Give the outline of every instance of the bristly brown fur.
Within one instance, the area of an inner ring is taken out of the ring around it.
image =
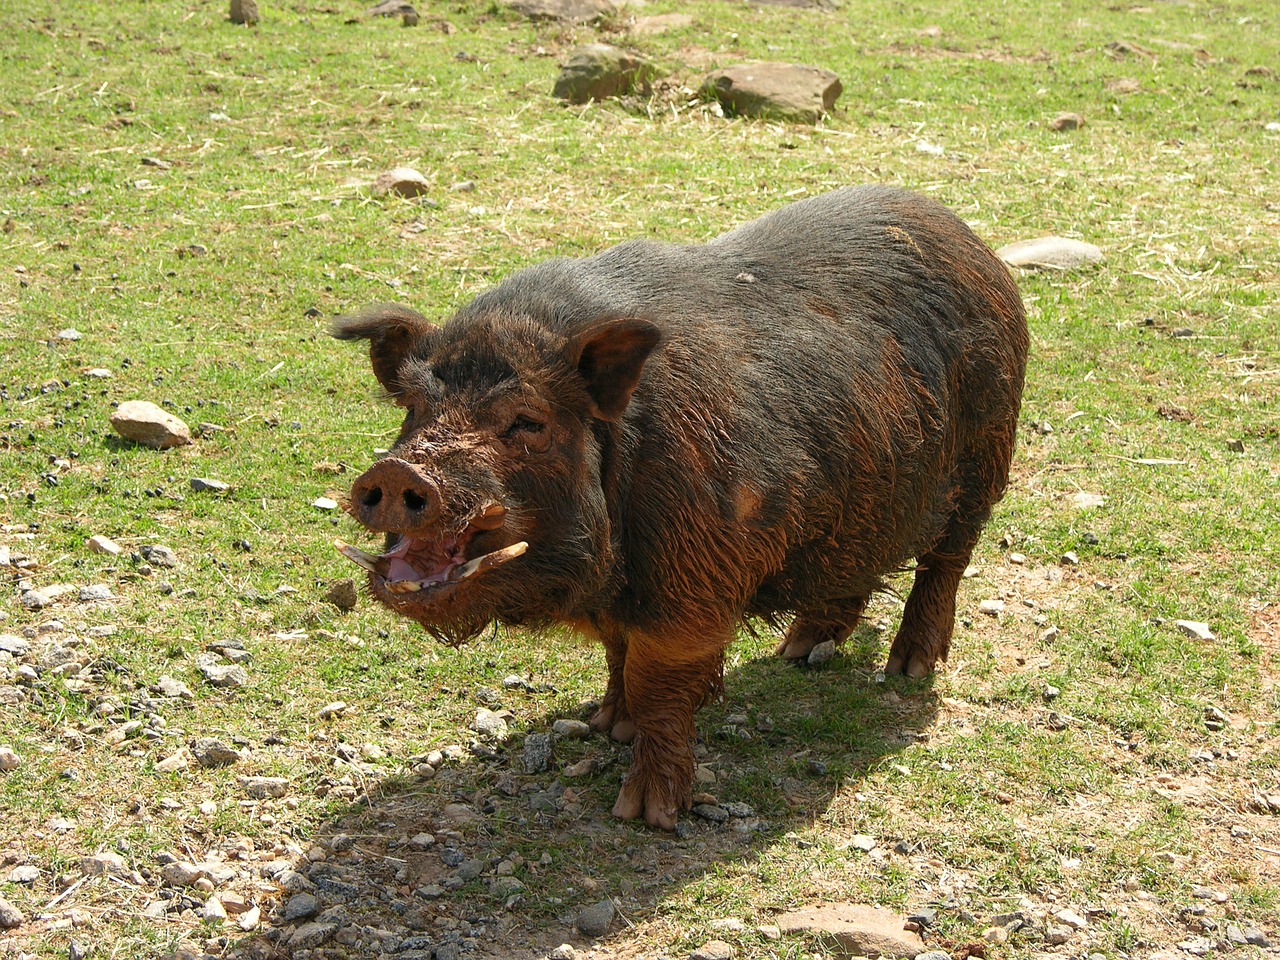
[[[489,621],[528,625],[568,624],[604,643],[609,671],[606,695],[592,725],[634,744],[632,768],[614,810],[669,829],[690,798],[694,712],[721,689],[724,651],[745,618],[778,623],[795,614],[777,653],[802,658],[818,643],[845,640],[885,576],[910,563],[916,574],[885,669],[921,677],[949,652],[958,582],[992,506],[1003,494],[1014,446],[1028,341],[1023,305],[1007,269],[962,221],[932,201],[894,189],[850,188],[788,206],[700,247],[631,242],[584,260],[555,260],[521,271],[463,308],[439,330],[408,308],[382,305],[336,325],[337,337],[368,339],[374,374],[407,414],[393,453],[358,480],[351,510],[370,529],[430,540],[486,502],[502,504],[503,523],[468,540],[468,557],[525,540],[526,554],[455,588],[395,595],[373,574],[369,584],[379,598],[448,642],[474,635]]]

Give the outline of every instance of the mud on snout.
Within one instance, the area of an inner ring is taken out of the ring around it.
[[[470,582],[523,555],[528,548],[527,540],[515,539],[507,524],[508,510],[494,493],[449,489],[428,466],[391,456],[378,461],[354,483],[345,509],[369,532],[386,535],[388,549],[377,555],[337,539],[334,544],[340,553],[369,572],[370,588],[379,600],[430,628],[454,620],[489,619],[462,615],[461,593]]]

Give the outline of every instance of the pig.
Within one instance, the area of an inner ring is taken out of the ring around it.
[[[949,652],[959,583],[981,529],[1007,486],[1029,339],[1019,290],[1002,263],[962,220],[934,201],[894,188],[863,185],[795,202],[698,246],[632,240],[585,259],[553,259],[521,270],[464,306],[440,327],[407,307],[382,303],[335,322],[335,337],[368,342],[373,374],[406,415],[393,448],[352,484],[347,510],[369,533],[385,535],[385,551],[376,555],[338,541],[339,550],[366,569],[375,599],[449,643],[473,638],[492,622],[537,629],[560,623],[604,644],[607,688],[591,725],[634,747],[613,813],[671,830],[690,801],[695,710],[722,691],[723,654],[744,621],[777,625],[779,657],[802,661],[818,643],[846,640],[889,573],[915,571],[885,673],[926,677]]]

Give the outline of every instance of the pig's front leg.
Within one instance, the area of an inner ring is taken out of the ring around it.
[[[607,689],[600,707],[592,717],[590,723],[595,730],[609,733],[612,738],[623,743],[632,743],[636,733],[636,728],[629,712],[626,696],[624,675],[627,652],[627,641],[625,632],[619,627],[611,626],[597,630],[598,635],[605,648],[608,676]]]
[[[730,638],[727,630],[722,642],[708,640],[707,633],[695,638],[679,635],[658,637],[630,633],[624,672],[625,700],[635,727],[632,762],[613,809],[614,815],[624,819],[642,817],[649,825],[674,830],[679,811],[690,807],[694,768],[692,745],[695,710],[722,690],[723,670],[723,650]]]

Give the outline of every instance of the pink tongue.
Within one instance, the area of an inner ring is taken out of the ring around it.
[[[398,558],[392,558],[389,564],[386,579],[391,581],[402,580],[418,580],[422,577],[413,566],[402,559]]]

